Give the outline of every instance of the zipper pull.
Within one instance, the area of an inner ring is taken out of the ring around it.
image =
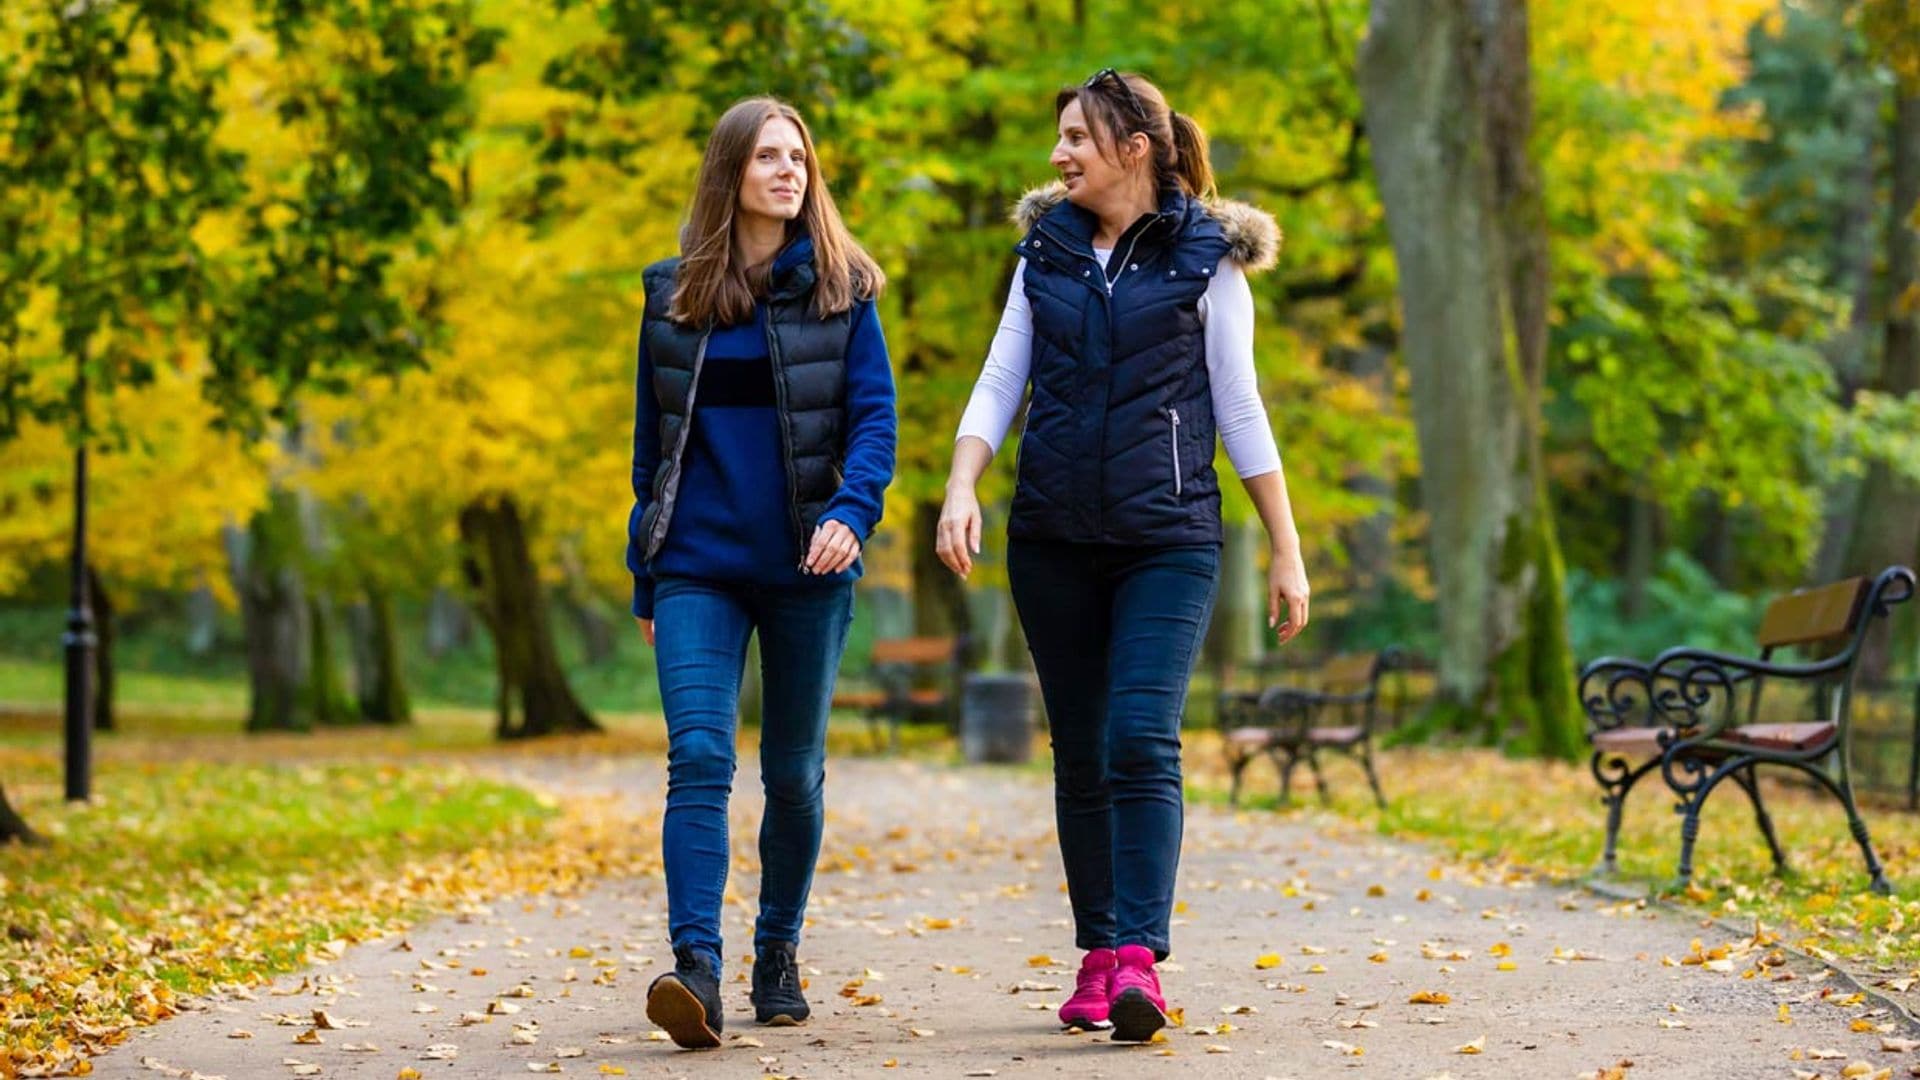
[[[1169,408],[1169,414],[1171,423],[1176,428],[1180,425],[1181,421],[1177,409]]]

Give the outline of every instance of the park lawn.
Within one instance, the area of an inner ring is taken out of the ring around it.
[[[1857,970],[1920,978],[1920,839],[1920,816],[1883,805],[1868,805],[1862,812],[1896,893],[1892,898],[1870,894],[1862,861],[1836,800],[1791,784],[1766,782],[1766,802],[1794,873],[1778,879],[1745,797],[1732,784],[1715,793],[1703,814],[1692,889],[1672,892],[1681,825],[1670,794],[1654,775],[1630,794],[1620,839],[1618,886],[1659,893],[1692,909],[1746,926],[1756,920],[1789,944]],[[1387,835],[1430,841],[1476,863],[1489,875],[1535,874],[1584,879],[1598,865],[1603,845],[1604,810],[1587,765],[1510,758],[1490,749],[1421,747],[1385,751],[1377,761],[1389,807],[1376,809],[1357,765],[1337,755],[1322,756],[1337,815]],[[1191,796],[1224,805],[1228,779],[1216,733],[1188,733],[1187,768]],[[1249,809],[1275,808],[1278,778],[1262,763],[1248,768],[1242,802]],[[1304,766],[1295,775],[1296,814],[1318,800]]]
[[[659,863],[653,836],[620,814],[611,799],[572,799],[559,808],[529,792],[475,775],[455,761],[289,764],[244,751],[223,759],[101,760],[91,804],[61,802],[55,757],[43,751],[0,749],[0,770],[11,798],[49,845],[0,849],[0,1031],[6,1031],[0,1076],[85,1074],[85,1057],[125,1039],[128,1028],[170,1015],[182,994],[249,984],[336,954],[347,943],[387,935],[420,917],[502,897],[564,891],[605,873],[651,873]]]

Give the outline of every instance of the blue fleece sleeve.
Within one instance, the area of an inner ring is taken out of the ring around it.
[[[846,363],[846,404],[848,431],[842,483],[820,518],[842,521],[865,545],[882,517],[884,492],[894,475],[897,435],[894,383],[885,339],[874,302],[863,300],[855,310]]]
[[[632,467],[632,487],[634,501],[629,520],[626,562],[634,580],[632,612],[638,618],[649,619],[653,617],[654,580],[643,559],[644,539],[639,533],[640,524],[651,500],[651,485],[660,460],[659,407],[652,385],[651,365],[643,333],[638,344]]]

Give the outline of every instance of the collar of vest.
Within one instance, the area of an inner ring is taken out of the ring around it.
[[[1176,219],[1183,226],[1170,234],[1177,237],[1192,236],[1216,226],[1227,245],[1227,255],[1249,275],[1273,268],[1283,242],[1282,230],[1271,215],[1247,203],[1221,198],[1207,200],[1187,199],[1185,211]],[[1091,237],[1097,225],[1092,214],[1071,206],[1063,186],[1057,181],[1028,191],[1011,207],[1011,217],[1022,233],[1021,255],[1028,254],[1026,241],[1044,221],[1056,241],[1066,247],[1091,249]],[[1161,215],[1172,214],[1170,194],[1178,197],[1178,191],[1162,193]]]
[[[1160,244],[1181,234],[1198,205],[1177,189],[1165,189],[1160,192],[1157,210],[1142,216],[1126,229],[1116,241],[1116,248],[1135,243]],[[1099,226],[1099,216],[1062,197],[1037,218],[1032,229],[1043,232],[1072,251],[1087,258],[1094,257],[1093,238]]]
[[[790,300],[806,295],[816,283],[816,273],[813,262],[814,246],[810,236],[803,231],[796,235],[775,258],[768,285],[768,300]]]

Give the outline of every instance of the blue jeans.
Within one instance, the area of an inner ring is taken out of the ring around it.
[[[662,827],[671,944],[706,951],[718,965],[723,952],[720,919],[730,859],[727,807],[734,773],[736,712],[749,635],[759,633],[763,687],[760,757],[765,806],[760,833],[761,907],[755,930],[755,947],[772,942],[798,942],[822,835],[825,735],[835,677],[852,619],[852,583],[799,587],[739,585],[668,576],[657,581],[655,599],[656,661],[669,739],[667,797]]]
[[[1183,828],[1180,722],[1193,666],[1208,626],[1217,590],[1220,549],[1214,545],[1144,548],[1015,539],[1008,544],[1007,567],[1011,590],[1034,661],[1048,717],[1054,759],[1057,829],[1080,949],[1142,945],[1164,960],[1170,950],[1169,927]]]

